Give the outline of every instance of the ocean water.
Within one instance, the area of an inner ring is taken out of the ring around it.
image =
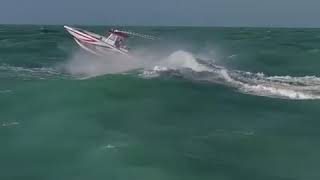
[[[132,57],[128,58],[112,55],[104,57],[96,57],[80,49],[62,26],[46,26],[45,31],[39,26],[1,25],[0,30],[0,180],[98,180],[102,179],[123,180],[284,180],[318,180],[320,176],[319,168],[320,156],[320,124],[319,120],[320,94],[320,29],[250,28],[161,27],[122,27],[122,29],[158,36],[158,40],[147,40],[135,38],[128,39],[128,45],[131,49]],[[105,33],[109,27],[82,27],[98,33]]]

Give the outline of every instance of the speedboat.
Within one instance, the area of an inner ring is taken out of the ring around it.
[[[109,30],[107,36],[105,36],[94,33],[78,28],[68,26],[64,26],[65,29],[71,34],[78,45],[85,50],[96,55],[102,56],[107,55],[111,53],[116,53],[124,55],[128,55],[129,53],[127,48],[124,43],[125,40],[131,35],[149,39],[155,39],[154,37],[146,35],[130,32],[113,29]]]
[[[123,33],[117,30],[110,30],[108,36],[104,36],[94,33],[78,28],[76,28],[68,26],[64,26],[65,29],[71,34],[78,45],[85,50],[97,55],[105,55],[111,53],[118,53],[127,55],[128,53],[128,49],[124,46],[123,41],[129,36],[125,33]]]

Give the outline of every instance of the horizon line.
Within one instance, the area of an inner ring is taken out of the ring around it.
[[[306,27],[300,26],[257,26],[245,25],[241,26],[225,25],[150,25],[142,24],[138,25],[128,24],[90,24],[82,23],[84,24],[70,23],[55,23],[47,24],[33,23],[35,24],[29,23],[0,23],[0,26],[6,25],[10,25],[15,26],[21,25],[40,26],[62,26],[66,25],[79,26],[107,26],[132,27],[183,27],[196,28],[200,27],[205,28],[283,28],[302,29],[319,29],[320,27],[320,26],[304,26]]]

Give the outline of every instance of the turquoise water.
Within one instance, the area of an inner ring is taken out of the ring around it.
[[[58,179],[79,180],[95,179],[134,180],[150,179],[161,180],[175,179],[228,180],[246,180],[250,179],[267,180],[316,180],[320,178],[318,169],[320,158],[319,128],[320,82],[320,29],[220,28],[160,27],[123,27],[123,29],[154,35],[161,39],[154,41],[131,38],[127,41],[135,57],[131,59],[113,56],[98,58],[80,50],[73,40],[61,26],[47,26],[48,31],[43,31],[40,26],[2,26],[0,30],[0,179],[9,180],[54,180]],[[108,27],[83,27],[98,33],[104,33]]]

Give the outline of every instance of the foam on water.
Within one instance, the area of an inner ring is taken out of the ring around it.
[[[173,53],[167,58],[163,60],[162,64],[171,68],[177,69],[182,68],[189,68],[193,70],[194,71],[199,72],[206,71],[210,71],[210,68],[206,67],[206,66],[199,63],[197,61],[193,56],[192,54],[181,50]]]
[[[290,76],[267,76],[262,73],[255,73],[242,71],[232,70],[217,65],[211,60],[197,59],[192,53],[180,50],[178,50],[166,56],[154,54],[152,57],[144,55],[140,55],[136,57],[110,56],[108,59],[85,55],[77,53],[69,61],[54,68],[49,67],[33,68],[22,67],[5,64],[0,65],[1,77],[17,77],[25,80],[32,79],[46,79],[66,77],[77,77],[77,79],[88,79],[105,74],[118,73],[122,73],[134,70],[143,70],[139,76],[148,79],[172,73],[194,81],[203,81],[221,84],[234,88],[240,92],[253,95],[279,98],[303,100],[304,99],[320,99],[320,78],[315,76],[294,77]],[[65,72],[71,76],[66,75]]]
[[[160,67],[156,66],[153,70],[144,70],[142,76],[149,78],[158,77],[155,75],[165,74],[170,71],[178,72],[184,77],[188,79],[222,84],[234,88],[243,93],[260,96],[298,100],[313,99],[320,99],[320,78],[315,76],[294,77],[288,76],[266,76],[262,73],[254,73],[242,71],[230,70],[224,67],[218,66],[211,62],[205,62],[192,56],[192,54],[184,51],[178,51],[169,56],[167,65],[169,67]],[[192,72],[183,70],[185,68],[192,69]]]
[[[136,69],[142,69],[142,73],[138,76],[149,79],[172,73],[194,81],[204,81],[221,84],[234,88],[240,92],[247,94],[277,98],[294,99],[300,100],[307,99],[320,99],[320,78],[313,76],[298,77],[284,76],[267,76],[262,73],[254,73],[242,71],[230,70],[224,67],[216,65],[213,61],[198,59],[191,53],[182,50],[178,50],[166,56],[158,54],[153,54],[153,57],[141,54],[135,57],[111,56],[106,59],[89,56],[77,53],[64,66],[67,71],[68,72],[73,75],[79,75],[80,79],[87,79],[101,75],[116,73],[121,73]]]
[[[0,88],[0,94],[5,94],[12,93],[12,90],[7,89],[1,90]]]
[[[7,127],[16,126],[20,124],[19,122],[3,122],[2,125],[3,127]]]

